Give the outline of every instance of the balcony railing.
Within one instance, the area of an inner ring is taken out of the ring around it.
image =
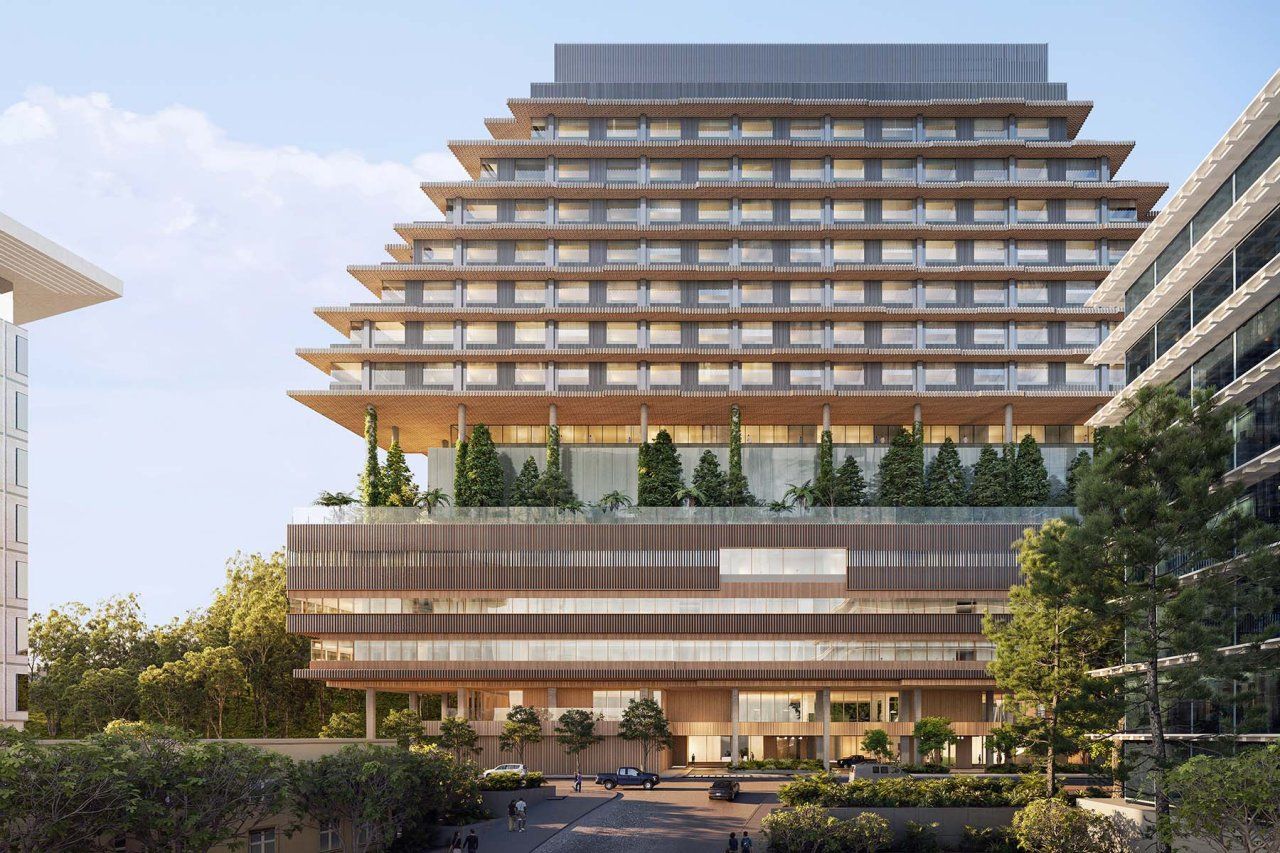
[[[778,512],[762,507],[639,507],[608,511],[595,507],[587,507],[577,511],[542,507],[495,507],[473,508],[443,507],[431,511],[412,507],[366,507],[353,505],[338,507],[312,506],[294,509],[292,524],[693,524],[946,524],[950,523],[1038,525],[1051,519],[1075,516],[1073,507],[825,507]]]

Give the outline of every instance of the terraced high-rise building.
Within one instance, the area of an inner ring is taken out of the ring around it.
[[[508,103],[511,116],[486,121],[491,138],[450,142],[470,179],[423,184],[441,219],[398,224],[390,262],[350,267],[374,299],[317,311],[345,340],[299,353],[331,377],[330,387],[291,395],[357,433],[371,404],[406,452],[429,454],[429,486],[453,490],[456,442],[481,422],[491,431],[511,478],[529,456],[541,459],[549,425],[558,426],[565,470],[578,497],[589,504],[614,491],[636,498],[638,448],[665,428],[678,444],[686,477],[706,448],[725,461],[732,406],[742,415],[743,468],[755,496],[767,502],[815,476],[815,443],[830,428],[837,464],[852,455],[870,479],[893,434],[920,422],[928,456],[948,437],[971,464],[982,447],[1036,437],[1057,486],[1090,433],[1085,423],[1123,380],[1111,367],[1084,362],[1123,312],[1085,302],[1143,229],[1165,185],[1114,178],[1133,145],[1079,137],[1092,104],[1068,99],[1065,83],[1049,82],[1045,45],[557,45],[555,79]],[[779,515],[741,508],[514,514],[496,510],[300,515],[289,533],[293,629],[314,637],[316,661],[300,675],[344,686],[456,696],[444,706],[488,722],[511,703],[607,709],[646,691],[660,693],[676,728],[675,764],[742,754],[830,757],[855,751],[866,728],[883,727],[911,751],[910,725],[922,715],[948,715],[964,738],[954,760],[981,761],[998,700],[983,669],[991,647],[980,634],[981,613],[1001,610],[1016,569],[1008,544],[1049,510],[857,509]]]

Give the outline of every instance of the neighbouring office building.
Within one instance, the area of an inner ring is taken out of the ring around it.
[[[1035,435],[1056,481],[1091,435],[1086,423],[1122,383],[1122,372],[1085,360],[1124,313],[1085,303],[1144,228],[1165,185],[1115,179],[1133,143],[1089,140],[1078,135],[1091,107],[1048,78],[1045,45],[558,45],[554,80],[508,102],[510,116],[485,121],[491,138],[449,143],[471,179],[422,186],[443,219],[399,224],[390,262],[349,268],[372,298],[316,311],[344,340],[299,354],[331,377],[330,387],[291,396],[356,433],[370,404],[378,409],[384,447],[395,429],[406,452],[429,454],[429,485],[452,490],[456,441],[479,422],[490,428],[511,477],[559,426],[565,471],[582,501],[637,488],[637,448],[664,427],[679,445],[687,478],[704,449],[725,456],[731,405],[741,409],[744,468],[754,494],[766,502],[813,476],[820,430],[831,429],[837,462],[854,455],[869,477],[900,426],[920,421],[929,455],[949,436],[971,464],[981,448]],[[607,735],[630,698],[656,696],[671,718],[677,744],[663,762],[728,761],[731,756],[833,758],[859,751],[864,731],[882,727],[910,757],[914,720],[946,715],[962,739],[951,758],[962,767],[982,762],[1000,700],[984,669],[993,649],[979,631],[984,613],[1001,613],[1018,570],[1010,546],[1024,528],[1059,513],[1051,508],[918,510],[859,508],[780,515],[761,509],[649,509],[613,513],[485,510],[300,510],[288,532],[291,629],[313,639],[313,664],[297,675],[355,689],[441,695],[443,712],[476,720],[491,762],[504,710],[514,704],[599,710]],[[587,755],[592,770],[636,754],[613,737]],[[529,760],[554,771],[567,766],[554,743]]]
[[[118,279],[0,213],[0,335],[4,344],[0,361],[0,413],[4,417],[0,435],[0,490],[3,494],[3,536],[0,540],[0,576],[4,585],[0,600],[3,634],[0,638],[0,725],[22,726],[27,719],[26,688],[29,672],[27,641],[27,603],[29,588],[29,443],[31,439],[29,420],[30,397],[28,323],[119,297],[123,286]]]
[[[1227,479],[1244,485],[1247,503],[1267,522],[1280,523],[1280,297],[1280,76],[1277,72],[1243,112],[1088,301],[1092,307],[1123,309],[1127,315],[1089,359],[1099,365],[1124,361],[1127,387],[1088,422],[1096,428],[1114,423],[1123,415],[1123,398],[1143,386],[1168,383],[1183,391],[1214,388],[1217,401],[1243,407],[1234,427],[1236,442]],[[1280,671],[1257,672],[1251,688],[1263,722],[1247,725],[1243,707],[1218,707],[1208,702],[1183,703],[1171,709],[1165,734],[1185,756],[1202,749],[1221,751],[1223,737],[1243,742],[1280,739]],[[1138,728],[1121,735],[1126,751],[1141,751],[1151,735]],[[1254,635],[1267,624],[1238,624],[1238,636]],[[1141,797],[1142,773],[1128,782],[1127,793]]]

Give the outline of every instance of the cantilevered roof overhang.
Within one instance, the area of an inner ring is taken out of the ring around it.
[[[23,324],[120,297],[124,288],[121,280],[5,215],[0,213],[0,290],[5,296],[6,319],[17,324]]]

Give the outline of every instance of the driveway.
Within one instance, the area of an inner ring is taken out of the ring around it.
[[[743,781],[741,794],[736,802],[710,801],[707,796],[708,782],[665,781],[652,791],[626,789],[619,797],[596,808],[536,848],[537,853],[633,853],[640,851],[656,853],[723,853],[730,832],[741,834],[745,827],[753,837],[758,835],[759,821],[777,802],[778,781]],[[763,840],[757,842],[755,850],[764,851]]]

